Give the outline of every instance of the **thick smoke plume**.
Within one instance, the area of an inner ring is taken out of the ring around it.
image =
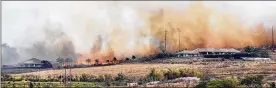
[[[14,64],[14,61],[18,60],[19,56],[19,55],[16,48],[12,47],[10,47],[10,46],[6,44],[2,44],[2,56],[3,60],[2,58],[2,64],[9,65],[10,64]]]
[[[37,29],[43,29],[42,35],[46,35],[43,38],[39,39],[27,47],[21,48],[17,50],[20,54],[20,57],[25,59],[34,57],[42,59],[47,59],[54,60],[59,57],[65,57],[76,58],[78,63],[82,63],[87,64],[85,59],[91,59],[93,64],[97,58],[100,62],[104,62],[107,60],[112,60],[114,56],[119,60],[134,55],[144,56],[151,55],[166,51],[168,52],[172,52],[185,49],[190,49],[211,47],[216,48],[241,48],[247,46],[259,46],[271,43],[263,24],[256,24],[253,26],[246,26],[237,16],[224,12],[218,11],[199,2],[187,4],[187,8],[177,9],[165,5],[160,7],[156,6],[146,6],[150,8],[137,7],[129,5],[127,5],[132,3],[120,2],[121,3],[113,2],[96,2],[91,4],[87,3],[79,5],[64,3],[72,8],[67,9],[63,8],[57,8],[53,7],[49,12],[56,13],[49,16],[50,19],[61,23],[62,27],[52,28],[51,24]],[[25,40],[33,40],[30,37]],[[76,56],[76,53],[80,53],[80,56]],[[132,2],[136,4],[140,2]],[[141,2],[140,5],[144,6]],[[166,44],[166,50],[165,47],[165,42]]]
[[[256,26],[251,27],[247,27],[242,24],[235,17],[225,13],[217,12],[211,8],[208,8],[201,3],[192,3],[186,10],[182,11],[177,11],[172,9],[168,9],[162,8],[158,11],[154,11],[148,12],[144,11],[140,11],[139,16],[141,16],[141,21],[145,22],[145,26],[136,30],[131,31],[125,30],[128,26],[116,29],[109,34],[107,39],[108,43],[107,45],[102,44],[101,41],[97,40],[92,49],[92,52],[88,55],[92,55],[89,58],[93,60],[96,58],[104,59],[112,59],[114,55],[115,57],[122,56],[122,54],[126,56],[135,55],[150,55],[165,51],[172,52],[185,49],[205,48],[209,47],[218,48],[241,48],[247,46],[259,46],[263,45],[267,43],[264,27],[262,24],[256,24]],[[107,57],[100,57],[97,55],[104,55],[102,54],[98,54],[100,50],[110,55]],[[107,46],[109,50],[105,51],[98,48],[103,47],[102,45]],[[127,23],[124,25],[132,25],[131,23]],[[167,44],[164,50],[165,42]],[[165,36],[165,30],[167,31]],[[126,47],[130,45],[130,48]],[[166,41],[165,40],[166,35]]]

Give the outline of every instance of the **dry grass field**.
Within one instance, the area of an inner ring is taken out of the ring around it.
[[[162,69],[171,68],[175,68],[179,69],[184,68],[192,68],[203,69],[208,70],[209,74],[213,74],[219,77],[228,76],[234,76],[232,75],[239,76],[243,76],[253,74],[259,74],[269,76],[273,78],[274,77],[275,79],[276,75],[276,63],[274,62],[251,61],[250,61],[230,61],[226,62],[195,62],[191,64],[153,64],[155,63],[149,64],[123,64],[108,66],[97,67],[79,68],[75,68],[71,70],[73,76],[74,75],[80,75],[84,73],[92,75],[97,75],[110,74],[115,76],[119,73],[123,73],[127,75],[128,76],[138,77],[142,77],[148,74],[151,68]],[[13,76],[32,75],[39,75],[43,77],[51,76],[55,76],[64,74],[64,70],[45,70],[47,71],[34,72],[17,74],[13,74]],[[69,70],[66,71],[69,72]]]
[[[100,67],[96,67],[80,68],[75,68],[71,70],[73,76],[74,75],[80,75],[84,73],[86,74],[95,75],[107,74],[116,75],[119,73],[123,73],[127,75],[128,76],[140,77],[144,76],[149,73],[149,71],[153,68],[159,69],[170,68],[178,68],[176,69],[183,68],[198,68],[199,65],[195,65],[179,64],[119,64],[121,65],[104,66]],[[31,72],[29,73],[15,74],[12,76],[30,75],[39,75],[43,77],[46,77],[50,75],[52,76],[56,75],[60,75],[64,74],[64,70],[45,70],[47,71]],[[69,72],[69,69],[66,71]]]

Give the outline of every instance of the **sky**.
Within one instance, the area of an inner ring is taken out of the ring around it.
[[[58,29],[65,33],[72,41],[74,45],[77,52],[84,52],[89,51],[93,42],[87,42],[90,41],[95,41],[98,35],[104,35],[110,32],[114,25],[126,26],[125,31],[130,31],[130,36],[132,30],[138,30],[138,28],[143,26],[146,24],[139,19],[142,19],[138,11],[150,12],[159,10],[161,8],[169,8],[175,10],[184,11],[192,1],[2,1],[2,43],[6,43],[12,47],[20,48],[25,47],[29,47],[33,44],[38,41],[42,41],[45,36],[45,27],[50,27],[49,30],[56,30]],[[237,17],[243,24],[249,26],[254,25],[259,23],[263,23],[268,28],[276,24],[276,1],[204,1],[203,4],[217,11],[227,13]]]

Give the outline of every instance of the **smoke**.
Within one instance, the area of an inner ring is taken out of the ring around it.
[[[14,60],[15,62],[19,57],[19,55],[16,48],[12,47],[11,47],[7,44],[2,44],[2,62],[3,60],[2,64],[9,65],[10,64],[14,64]]]
[[[191,3],[183,2],[129,2],[55,2],[56,4],[48,2],[40,6],[41,2],[32,2],[31,4],[36,4],[30,12],[34,11],[36,15],[34,21],[27,25],[29,28],[24,29],[25,35],[16,39],[21,41],[16,41],[11,45],[18,47],[20,52],[20,58],[26,58],[37,57],[37,58],[54,60],[58,57],[74,57],[78,58],[78,63],[85,63],[85,59],[91,59],[93,64],[96,58],[103,62],[107,60],[112,60],[113,56],[119,59],[133,55],[142,55],[140,56],[150,55],[166,51],[171,52],[179,50],[208,47],[221,48],[240,48],[246,46],[259,46],[269,43],[269,40],[266,35],[265,27],[262,23],[251,22],[254,19],[242,19],[235,14],[232,14],[224,11],[216,10],[221,6],[215,7],[209,6],[202,2],[193,2]],[[5,15],[3,23],[8,23],[7,19],[10,16]],[[13,29],[8,25],[4,25],[4,30]],[[18,14],[24,13],[27,8],[25,8]],[[81,56],[76,57],[76,53],[80,53]],[[155,3],[154,5],[146,4],[147,3]],[[222,5],[226,7],[231,4]],[[49,20],[49,24],[44,22]],[[22,24],[25,22],[23,21],[18,23]],[[248,27],[248,23],[253,24]],[[17,4],[20,5],[28,5],[26,4]],[[3,7],[7,7],[4,3]],[[57,28],[54,24],[58,24]],[[244,23],[248,20],[250,22]],[[247,14],[241,14],[246,16]],[[165,35],[165,30],[167,31]]]
[[[75,49],[73,43],[67,35],[63,32],[62,32],[60,28],[52,28],[52,26],[50,25],[48,25],[43,28],[43,32],[45,36],[44,38],[39,41],[35,42],[34,44],[29,47],[21,49],[25,52],[28,52],[24,55],[30,56],[28,57],[33,57],[41,59],[52,60],[54,60],[59,57],[66,58],[72,58],[74,59],[76,54],[75,51]]]

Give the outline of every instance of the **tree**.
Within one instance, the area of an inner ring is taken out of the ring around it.
[[[99,62],[99,59],[95,59],[95,62],[98,66]]]
[[[113,63],[116,63],[117,59],[115,56],[113,59]]]
[[[136,59],[136,55],[135,57],[133,54],[132,59]]]
[[[56,63],[57,62],[61,65],[59,66],[64,66],[62,64],[64,63],[64,59],[59,57],[59,58],[56,59]]]
[[[106,62],[108,65],[110,61],[108,60],[106,60]]]
[[[244,51],[250,53],[254,51],[254,48],[249,46],[248,46],[244,48]]]
[[[240,85],[240,83],[238,79],[234,78],[221,78],[223,79],[219,79],[211,80],[211,81],[207,83],[207,87],[210,88],[238,88]]]
[[[263,82],[261,81],[265,78],[264,77],[260,75],[257,75],[253,76],[247,76],[241,80],[241,84],[243,84],[249,87],[261,87]]]
[[[42,66],[44,68],[52,68],[53,67],[51,63],[49,61],[43,60],[40,62],[43,63]]]
[[[128,59],[130,58],[126,58],[126,61],[130,60]]]
[[[268,51],[262,48],[256,48],[247,46],[247,47],[244,48],[244,51],[251,54],[256,57],[260,57],[267,58],[269,57],[269,55]]]
[[[87,58],[86,61],[90,66],[91,64],[91,59]]]

